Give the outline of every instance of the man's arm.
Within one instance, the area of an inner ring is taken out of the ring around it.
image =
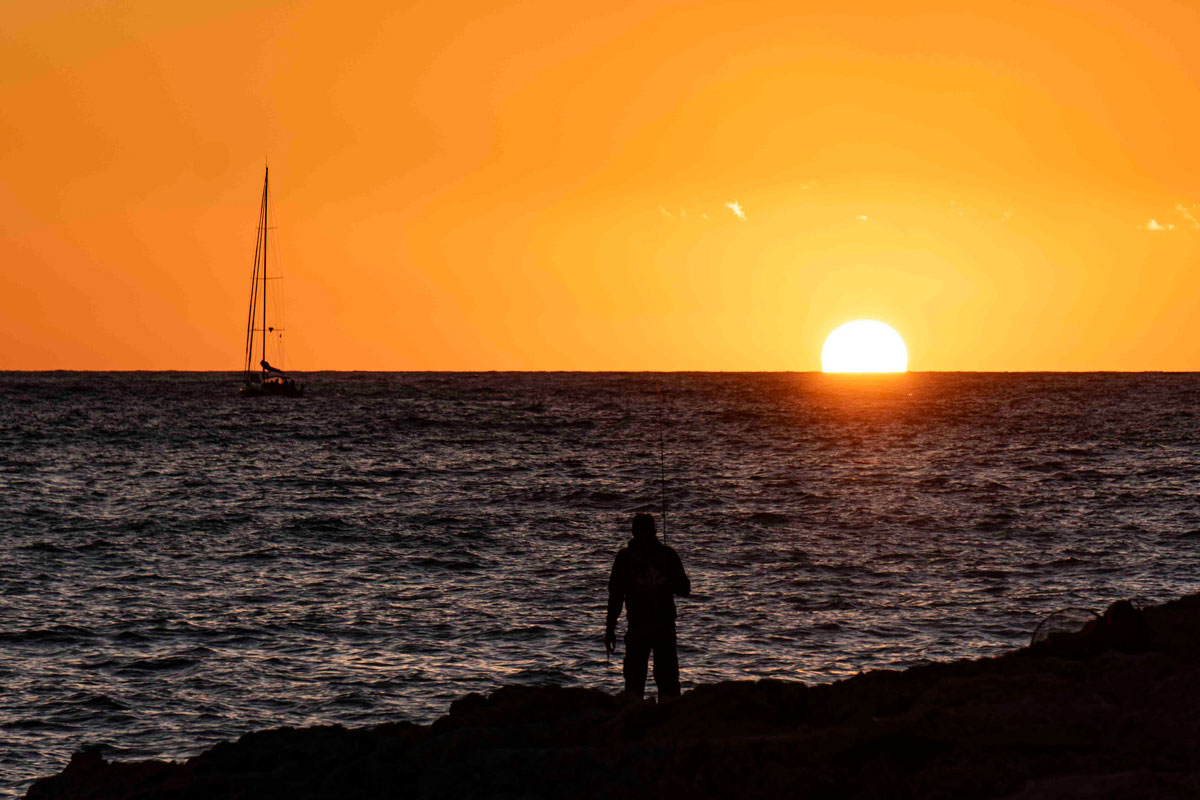
[[[671,583],[671,587],[674,595],[684,597],[689,596],[691,589],[690,581],[677,554],[672,549],[671,554],[673,559],[675,568]]]
[[[624,566],[622,556],[623,552],[618,554],[613,565],[608,586],[608,603],[606,619],[606,631],[614,631],[624,604],[624,582],[623,578]]]

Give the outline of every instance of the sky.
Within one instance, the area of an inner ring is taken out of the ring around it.
[[[862,317],[884,321],[903,335],[913,370],[1200,370],[1200,20],[1200,7],[1181,2],[720,2],[305,3],[0,0],[0,369],[241,369],[263,167],[270,163],[274,246],[285,279],[287,367],[296,370],[819,370],[823,339],[841,323]]]

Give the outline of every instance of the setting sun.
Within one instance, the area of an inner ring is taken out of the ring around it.
[[[858,373],[905,372],[907,368],[907,350],[902,338],[894,329],[884,323],[873,320],[857,320],[840,325],[827,338],[821,352],[822,371],[829,373]]]

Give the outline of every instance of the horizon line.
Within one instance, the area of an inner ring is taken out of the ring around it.
[[[898,377],[908,375],[961,374],[994,374],[998,375],[1035,374],[1128,374],[1133,375],[1156,374],[1199,374],[1198,369],[1153,369],[1135,370],[1101,369],[953,370],[907,370],[903,372],[825,372],[821,370],[719,370],[693,369],[406,369],[340,369],[284,370],[289,374],[302,375],[374,373],[398,374],[723,374],[824,375],[846,377]],[[244,369],[196,369],[192,370],[143,368],[125,369],[83,369],[61,368],[31,369],[0,369],[0,374],[80,373],[87,374],[188,374],[243,375]]]

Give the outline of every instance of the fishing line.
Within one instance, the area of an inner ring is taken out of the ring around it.
[[[665,473],[665,416],[664,412],[665,402],[662,391],[662,382],[660,376],[656,382],[659,405],[660,463],[660,473],[661,507],[663,542],[667,542],[668,526],[668,512]]]

